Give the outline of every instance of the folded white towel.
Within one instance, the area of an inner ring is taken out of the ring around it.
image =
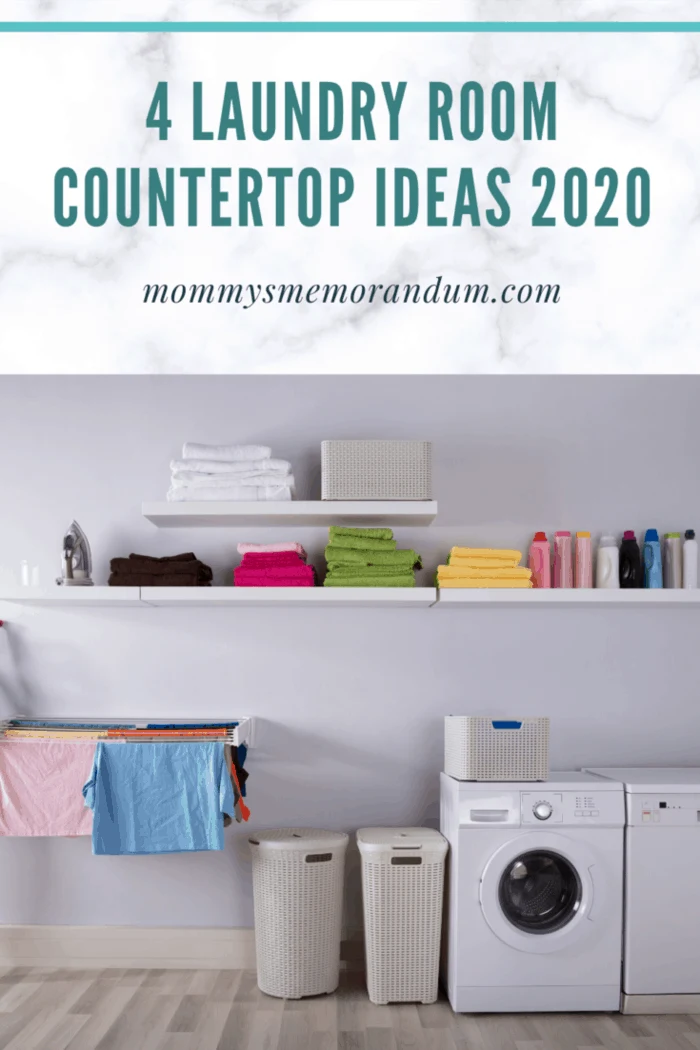
[[[194,488],[210,488],[248,486],[270,486],[283,485],[289,487],[294,487],[294,477],[290,473],[285,475],[272,473],[261,474],[251,473],[231,475],[207,475],[194,472],[180,471],[172,474],[171,484],[173,488],[189,487]]]
[[[203,502],[216,501],[246,502],[269,501],[287,501],[292,499],[292,490],[289,486],[273,485],[271,486],[241,486],[219,487],[196,487],[170,488],[167,494],[167,501],[172,502],[199,501]]]
[[[227,461],[191,459],[173,459],[170,464],[170,468],[173,473],[184,471],[197,472],[205,475],[218,474],[265,473],[286,474],[291,471],[291,464],[286,460],[266,458],[258,460]]]
[[[251,445],[209,445],[191,442],[186,442],[183,446],[182,458],[189,460],[210,460],[230,462],[252,461],[269,459],[272,453],[271,448],[265,446]]]

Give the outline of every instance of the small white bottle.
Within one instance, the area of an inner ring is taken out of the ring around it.
[[[698,544],[695,538],[695,531],[691,529],[685,531],[685,538],[683,546],[683,589],[697,589],[698,583]]]
[[[619,589],[620,584],[619,575],[619,550],[615,538],[609,534],[601,537],[597,554],[595,588],[614,589]]]

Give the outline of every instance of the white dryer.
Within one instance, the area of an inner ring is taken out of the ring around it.
[[[700,1013],[700,768],[603,768],[589,771],[623,782],[625,791],[627,817],[626,842],[624,963],[622,1008],[625,1013]]]
[[[616,1011],[620,1005],[622,925],[624,795],[621,785],[582,773],[553,773],[545,783],[483,783],[458,781],[443,773],[441,777],[441,830],[451,846],[448,862],[447,909],[442,975],[452,1008],[457,1012]]]

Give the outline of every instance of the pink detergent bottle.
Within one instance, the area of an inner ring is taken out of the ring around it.
[[[572,540],[570,531],[559,531],[555,533],[554,542],[553,577],[553,588],[573,588]]]
[[[575,588],[592,588],[593,584],[593,569],[591,535],[589,531],[581,531],[576,533],[575,563]]]
[[[544,532],[536,532],[529,550],[528,565],[532,573],[532,582],[533,588],[551,588],[550,551],[550,545]]]

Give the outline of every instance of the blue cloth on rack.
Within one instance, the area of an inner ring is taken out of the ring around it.
[[[222,742],[112,743],[101,742],[97,744],[91,777],[83,787],[85,805],[94,810],[92,846],[94,855],[151,854],[223,849],[223,815],[234,816],[234,796]]]

